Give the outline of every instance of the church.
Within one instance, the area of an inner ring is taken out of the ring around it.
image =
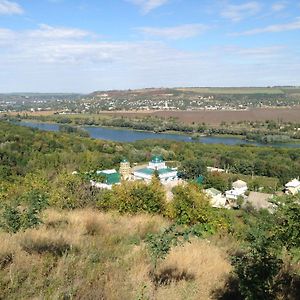
[[[158,174],[161,182],[164,183],[170,182],[178,179],[178,175],[177,170],[176,168],[170,168],[166,166],[166,164],[161,156],[153,156],[151,160],[146,168],[136,169],[133,174],[135,180],[143,180],[148,182],[151,181],[153,175],[156,170]]]

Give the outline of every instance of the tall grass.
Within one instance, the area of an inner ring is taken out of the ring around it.
[[[221,287],[223,283],[222,278],[231,271],[226,256],[226,252],[207,242],[194,240],[183,247],[176,247],[158,268],[155,274],[151,273],[152,267],[144,241],[146,235],[150,232],[154,233],[169,225],[166,220],[158,216],[141,215],[133,216],[123,216],[113,213],[102,213],[91,210],[63,211],[47,210],[44,214],[43,219],[44,223],[39,229],[29,230],[11,236],[0,231],[0,298],[7,299],[117,299],[209,299],[211,290],[217,285]]]

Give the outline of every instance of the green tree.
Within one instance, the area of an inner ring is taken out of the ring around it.
[[[188,179],[195,179],[201,175],[205,176],[207,172],[206,166],[202,159],[192,159],[191,160],[187,160],[183,161],[179,169],[179,172],[183,178]]]

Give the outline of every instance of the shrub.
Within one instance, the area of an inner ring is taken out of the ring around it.
[[[165,192],[161,184],[157,180],[153,180],[149,185],[143,182],[125,182],[121,185],[114,187],[114,193],[116,208],[122,213],[136,213],[140,212],[153,213],[164,213],[165,209]]]
[[[5,251],[1,251],[0,256],[0,270],[4,269],[6,267],[13,262],[13,253],[11,251],[7,250]]]
[[[85,230],[87,235],[95,236],[96,235],[100,233],[101,228],[99,223],[96,218],[91,217],[93,218],[87,220],[85,224]]]
[[[95,195],[96,191],[90,186],[89,182],[86,181],[79,176],[71,175],[64,173],[59,175],[50,194],[50,204],[59,208],[68,209],[82,208],[88,206],[93,206],[96,200]]]
[[[102,189],[98,191],[96,195],[96,207],[101,210],[106,211],[112,209],[116,209],[116,203],[114,195],[112,191],[110,190],[108,190]]]
[[[22,222],[21,213],[18,208],[11,206],[5,206],[5,207],[2,213],[0,221],[1,221],[0,225],[5,231],[14,233],[18,232],[21,228],[22,226]]]
[[[23,250],[30,254],[36,253],[40,254],[49,253],[56,256],[61,256],[72,249],[72,246],[61,236],[57,237],[43,236],[26,235],[21,241],[21,246]]]
[[[196,185],[191,184],[187,186],[178,186],[173,190],[174,198],[172,204],[172,217],[176,219],[179,224],[191,225],[198,223],[207,223],[213,220],[212,215],[213,212],[208,199],[207,198]]]
[[[5,207],[0,220],[1,221],[0,226],[7,232],[15,233],[22,229],[24,230],[28,228],[32,228],[36,227],[42,223],[42,221],[39,216],[39,211],[31,207],[22,210],[18,207],[10,206],[5,206]]]

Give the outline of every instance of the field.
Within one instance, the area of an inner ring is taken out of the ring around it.
[[[103,112],[102,115],[111,115],[118,116],[135,117],[156,116],[164,118],[168,118],[172,117],[186,123],[201,123],[203,122],[207,124],[216,125],[222,122],[227,122],[227,123],[243,121],[263,121],[270,120],[288,122],[300,122],[300,106],[292,108],[261,108],[251,109],[244,111],[210,111],[206,110],[190,111],[161,111],[139,112]]]
[[[275,94],[284,94],[284,93],[283,89],[279,88],[256,87],[240,87],[242,88],[234,87],[218,87],[214,88],[210,87],[197,87],[193,88],[179,88],[175,89],[178,91],[189,92],[197,93],[210,94],[232,94],[236,95],[247,94]],[[290,89],[287,90],[290,91]],[[293,90],[292,88],[291,91]]]

